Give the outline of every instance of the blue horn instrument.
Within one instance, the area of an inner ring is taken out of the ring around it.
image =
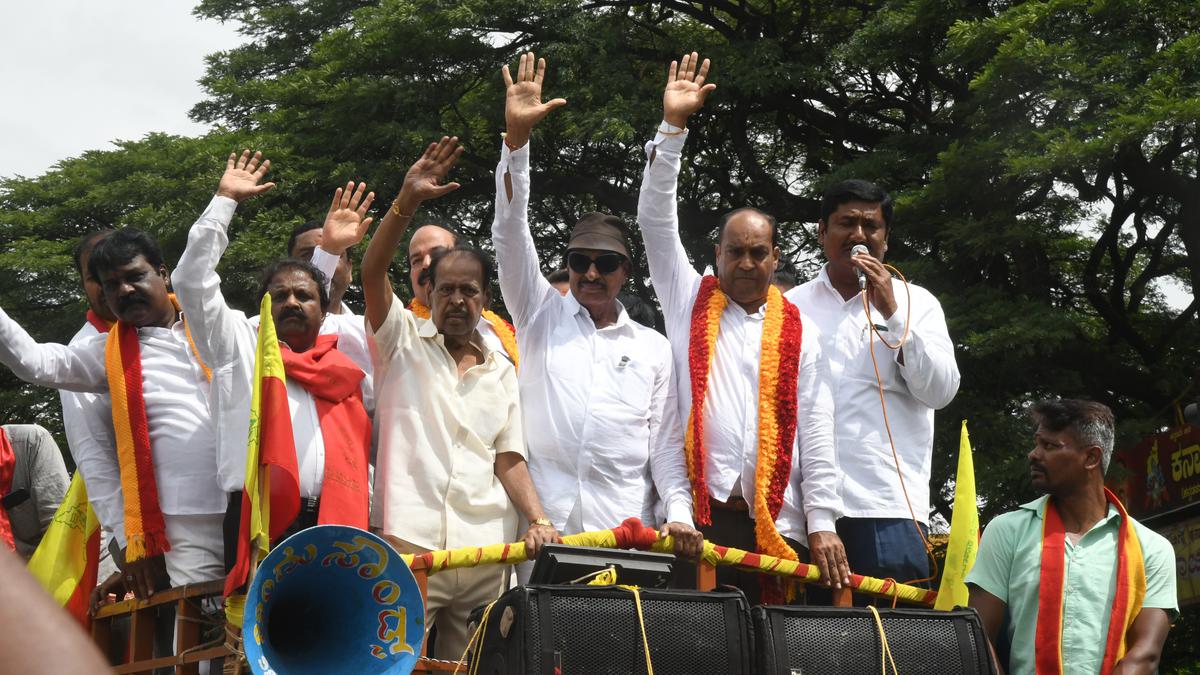
[[[357,528],[325,524],[304,530],[279,543],[260,563],[248,591],[244,610],[243,639],[247,661],[255,675],[283,675],[327,673],[358,673],[408,675],[415,666],[422,649],[425,628],[422,596],[413,574],[397,552],[380,537]]]

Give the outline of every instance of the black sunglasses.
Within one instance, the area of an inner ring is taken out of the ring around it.
[[[568,253],[567,262],[569,269],[578,274],[586,274],[593,263],[600,275],[606,275],[616,271],[624,262],[626,257],[614,252],[601,254],[594,259],[582,253],[573,251]]]

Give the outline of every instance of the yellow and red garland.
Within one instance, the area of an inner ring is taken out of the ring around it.
[[[797,380],[803,327],[797,308],[785,300],[776,287],[770,286],[768,293],[763,328],[759,373],[758,440],[753,507],[756,541],[759,551],[785,560],[796,560],[797,556],[775,527],[790,476],[797,420]],[[728,301],[715,276],[704,276],[692,311],[689,347],[689,366],[692,400],[685,436],[685,455],[692,488],[694,515],[698,525],[711,525],[703,428],[704,406],[722,313]]]
[[[519,366],[518,350],[514,327],[494,312],[484,309],[481,316],[491,324],[503,347],[515,366]],[[415,298],[410,302],[409,309],[418,317],[424,319],[430,319],[430,309]]]

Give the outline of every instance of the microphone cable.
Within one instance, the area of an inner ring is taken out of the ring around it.
[[[928,577],[902,582],[907,585],[930,582],[938,576],[939,568],[936,558],[933,554],[933,547],[922,529],[913,509],[898,456],[888,415],[884,388],[874,347],[874,339],[869,337],[869,348],[877,383],[883,418],[895,467],[912,522],[931,562],[932,574]],[[895,273],[903,283],[906,293],[906,314],[903,334],[896,344],[889,343],[872,321],[871,308],[868,298],[867,288],[860,292],[869,331],[879,338],[880,342],[890,350],[899,351],[907,341],[911,324],[911,291],[906,278],[896,267],[885,263],[881,263],[887,269]]]

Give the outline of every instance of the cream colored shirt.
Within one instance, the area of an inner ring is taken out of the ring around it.
[[[378,331],[367,330],[375,372],[376,412],[379,440],[372,522],[385,533],[426,549],[441,549],[509,542],[517,536],[517,512],[493,469],[498,453],[514,452],[526,457],[515,369],[508,359],[487,348],[476,333],[473,339],[485,354],[484,361],[458,376],[457,368],[433,322],[418,319],[394,296],[389,314]]]

